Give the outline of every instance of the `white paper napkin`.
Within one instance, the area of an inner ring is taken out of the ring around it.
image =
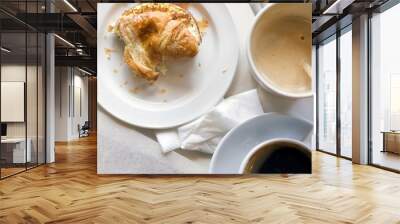
[[[165,153],[180,148],[186,150],[190,150],[199,151],[212,154],[220,141],[225,134],[234,127],[243,122],[251,118],[264,113],[256,89],[255,89],[238,94],[225,99],[212,110],[207,113],[200,118],[177,128],[161,130],[157,130],[155,133],[162,150]]]

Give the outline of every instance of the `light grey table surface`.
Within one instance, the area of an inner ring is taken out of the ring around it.
[[[207,173],[211,155],[198,152],[179,150],[163,154],[156,140],[153,130],[139,128],[120,121],[107,112],[98,105],[98,127],[97,168],[99,174],[190,174]],[[226,4],[231,14],[236,27],[240,43],[240,51],[239,62],[235,77],[231,86],[226,95],[230,96],[250,89],[257,88],[265,112],[278,112],[283,113],[313,121],[314,114],[313,104],[314,98],[307,98],[299,100],[292,100],[271,95],[263,90],[259,86],[253,79],[250,74],[251,70],[246,57],[245,48],[245,42],[254,18],[254,12],[250,5],[246,3],[240,4]]]

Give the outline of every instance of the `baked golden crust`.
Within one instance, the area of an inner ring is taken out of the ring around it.
[[[130,68],[138,75],[149,80],[156,80],[160,75],[163,65],[164,59],[167,57],[179,58],[177,57],[193,57],[198,53],[201,40],[201,36],[195,20],[190,13],[176,5],[167,3],[145,3],[129,9],[122,14],[114,28],[114,32],[125,42],[124,59]]]
[[[136,72],[144,78],[150,81],[152,80],[156,80],[160,73],[151,68],[135,62],[128,49],[129,48],[125,48],[124,51],[124,60],[127,65],[134,71]]]

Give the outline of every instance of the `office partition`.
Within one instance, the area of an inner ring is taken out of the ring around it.
[[[45,34],[38,30],[23,22],[28,13],[39,13],[44,11],[44,1],[0,1],[0,42],[1,52],[0,61],[1,103],[0,110],[1,112],[0,119],[4,132],[2,136],[0,147],[0,178],[2,179],[24,171],[37,166],[45,162],[45,93],[46,89],[45,78]],[[8,9],[13,9],[14,13],[10,13]]]

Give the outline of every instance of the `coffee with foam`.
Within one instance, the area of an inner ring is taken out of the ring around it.
[[[311,65],[312,45],[311,22],[311,8],[309,4],[271,4],[259,15],[253,27],[249,41],[249,57],[256,74],[257,80],[265,87],[275,93],[286,96],[295,97],[306,97],[312,95],[312,78]]]
[[[299,17],[288,17],[278,23],[272,23],[265,27],[265,32],[259,32],[259,35],[254,38],[255,44],[258,49],[254,51],[254,58],[258,69],[265,79],[266,79],[279,89],[289,92],[295,93],[311,91],[311,42],[310,23]]]

